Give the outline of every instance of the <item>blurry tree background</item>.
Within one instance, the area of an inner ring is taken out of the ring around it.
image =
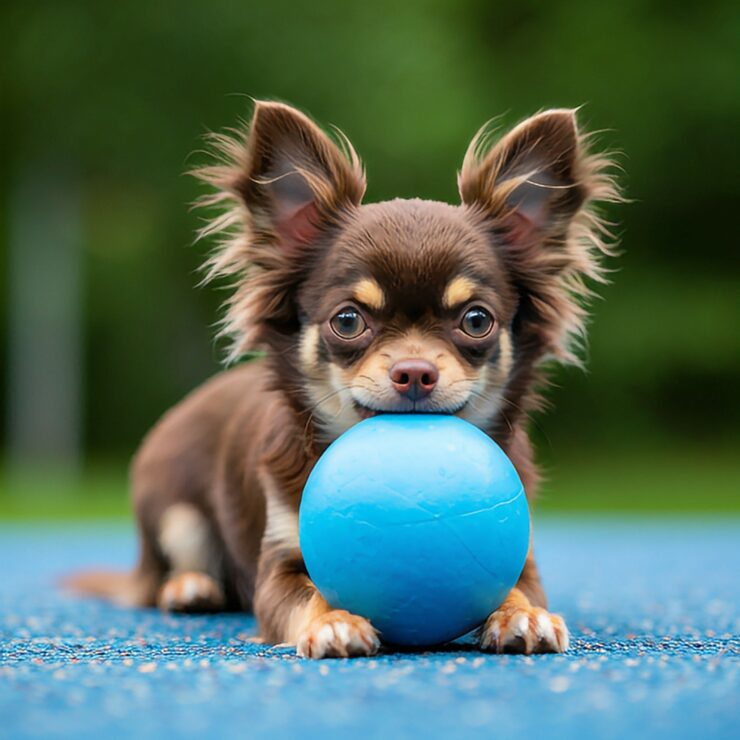
[[[250,97],[288,100],[326,125],[336,124],[350,137],[368,167],[368,200],[411,195],[457,202],[455,175],[469,140],[483,122],[500,114],[506,127],[543,107],[584,106],[579,116],[587,128],[601,130],[602,146],[622,151],[623,184],[633,203],[614,210],[624,250],[594,312],[588,373],[560,371],[551,396],[558,410],[536,423],[542,457],[579,491],[580,503],[639,504],[640,493],[609,485],[622,467],[640,471],[650,488],[693,461],[691,485],[707,483],[705,491],[684,491],[702,507],[716,491],[734,486],[740,423],[737,243],[735,209],[740,201],[738,148],[740,4],[727,0],[690,3],[644,0],[598,3],[585,0],[485,2],[480,0],[260,2],[44,1],[5,0],[0,9],[0,168],[0,296],[0,389],[4,424],[0,445],[5,451],[18,430],[50,429],[63,417],[69,442],[60,455],[86,471],[108,466],[121,482],[123,466],[143,434],[164,410],[218,368],[222,352],[212,341],[222,292],[195,288],[207,245],[192,243],[201,216],[187,208],[202,190],[184,171],[204,160],[202,134],[232,125],[250,112]],[[20,364],[9,357],[26,341],[35,347]],[[23,389],[38,369],[38,386]],[[43,467],[43,444],[38,458],[25,461]],[[46,340],[34,341],[38,321]]]

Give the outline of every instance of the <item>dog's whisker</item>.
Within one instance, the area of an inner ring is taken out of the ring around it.
[[[373,393],[373,389],[363,384],[355,383],[339,389],[335,389],[316,401],[300,413],[309,414],[304,429],[304,434],[306,434],[311,423],[315,421],[320,423],[320,419],[316,417],[320,412],[320,407],[337,396],[341,397],[342,393],[347,392],[351,395],[352,390],[363,390],[369,393]],[[342,400],[338,410],[331,414],[330,419],[335,420],[346,410],[348,403]],[[358,376],[372,380],[369,376]],[[355,401],[351,396],[350,401]]]
[[[369,381],[373,384],[374,387],[380,387],[380,385],[377,380],[365,374],[361,374],[357,376],[357,377],[361,379],[365,379]]]
[[[529,420],[542,435],[550,448],[552,445],[549,436],[537,419],[533,414],[529,413],[520,405],[507,398],[502,397],[501,400],[516,410],[521,414],[529,419]]]

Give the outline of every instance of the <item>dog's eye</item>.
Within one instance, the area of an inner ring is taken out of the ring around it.
[[[488,310],[480,306],[475,306],[468,309],[464,314],[461,321],[460,327],[464,333],[471,337],[478,339],[485,337],[492,331],[494,325],[494,321],[493,317]]]
[[[361,335],[368,326],[359,312],[355,308],[347,307],[341,310],[331,319],[330,324],[332,329],[336,335],[344,339],[353,339]]]

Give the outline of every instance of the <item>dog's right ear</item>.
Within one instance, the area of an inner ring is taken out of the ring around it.
[[[365,179],[360,161],[348,141],[343,138],[344,151],[304,114],[286,104],[257,101],[247,134],[211,136],[222,162],[197,169],[194,174],[215,189],[198,201],[205,207],[216,207],[220,212],[199,231],[200,237],[219,235],[217,248],[206,263],[206,280],[236,277],[235,290],[228,300],[222,333],[234,338],[230,359],[262,346],[268,333],[277,331],[288,334],[297,330],[298,320],[295,292],[307,269],[309,251],[320,244],[323,230],[341,220],[343,214],[359,205],[365,190]]]
[[[254,230],[265,236],[270,236],[285,250],[292,252],[311,244],[327,222],[331,222],[342,209],[359,205],[365,190],[365,179],[359,160],[348,143],[346,156],[326,134],[305,115],[288,105],[272,102],[257,102],[242,157],[241,166],[232,190],[243,202],[249,212]]]

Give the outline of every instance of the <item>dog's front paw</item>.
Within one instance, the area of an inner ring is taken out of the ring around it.
[[[564,620],[559,615],[553,614],[542,608],[517,604],[505,604],[490,615],[480,632],[479,641],[481,650],[499,653],[564,653],[569,647],[569,635]]]
[[[299,637],[296,646],[297,654],[302,657],[318,659],[325,658],[368,656],[376,653],[380,644],[377,633],[368,620],[343,610],[332,610],[314,618]]]

